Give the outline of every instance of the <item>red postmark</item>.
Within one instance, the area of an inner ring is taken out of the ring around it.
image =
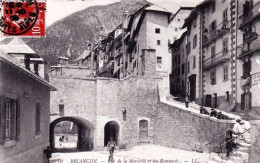
[[[34,37],[45,36],[45,19],[46,3],[44,2],[36,2],[36,0],[19,0],[21,1],[9,2],[11,1],[6,1],[2,3],[2,16],[0,20],[0,24],[1,32],[2,32],[4,36],[19,36]]]

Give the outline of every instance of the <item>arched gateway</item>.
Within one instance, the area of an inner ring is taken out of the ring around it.
[[[85,119],[80,117],[75,117],[72,116],[68,117],[62,117],[54,120],[50,125],[50,146],[53,150],[55,148],[54,131],[55,126],[60,122],[64,121],[68,121],[72,122],[76,124],[78,128],[78,136],[77,149],[81,151],[89,151],[93,150],[93,138],[94,127],[89,121]]]

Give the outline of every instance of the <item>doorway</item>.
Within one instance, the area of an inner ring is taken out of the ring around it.
[[[206,95],[206,107],[212,107],[211,102],[212,96],[210,95]]]
[[[118,123],[114,121],[111,121],[107,123],[106,124],[104,128],[104,146],[108,146],[107,145],[110,139],[110,137],[113,137],[113,139],[116,143],[117,144],[118,144],[119,132],[119,127]]]
[[[188,100],[193,101],[197,100],[196,99],[196,74],[194,74],[189,77],[190,89],[190,94],[189,92],[190,99]]]

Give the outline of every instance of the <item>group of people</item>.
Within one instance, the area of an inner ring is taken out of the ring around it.
[[[212,117],[216,117],[218,119],[232,120],[234,120],[226,115],[222,114],[222,113],[220,110],[219,112],[217,111],[213,108],[211,108],[211,112],[208,112],[204,107],[200,107],[200,113],[203,114],[208,115]]]
[[[233,149],[238,148],[239,148],[239,144],[240,140],[246,139],[245,138],[245,132],[249,130],[241,126],[244,126],[244,121],[240,120],[242,119],[237,119],[235,124],[231,124],[229,129],[226,132],[226,140],[225,138],[226,144],[226,155],[228,158],[233,151]]]

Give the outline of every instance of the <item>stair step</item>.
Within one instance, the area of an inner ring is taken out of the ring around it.
[[[234,162],[226,158],[226,156],[223,156],[223,162],[222,159],[219,157],[212,157],[212,161],[214,161],[218,163],[234,163]]]
[[[237,151],[242,152],[249,153],[250,149],[246,147],[239,147],[237,150]]]
[[[245,152],[237,151],[238,152],[234,151],[233,152],[231,155],[232,156],[237,157],[235,156],[242,158],[247,158],[249,154]]]
[[[240,145],[239,146],[241,147],[250,148],[251,144],[243,142],[239,143]]]
[[[231,160],[235,162],[236,163],[247,163],[248,162],[248,158],[246,159],[241,158],[239,157],[231,156],[230,159]]]
[[[244,142],[248,144],[251,144],[251,140],[249,140],[245,139]]]

